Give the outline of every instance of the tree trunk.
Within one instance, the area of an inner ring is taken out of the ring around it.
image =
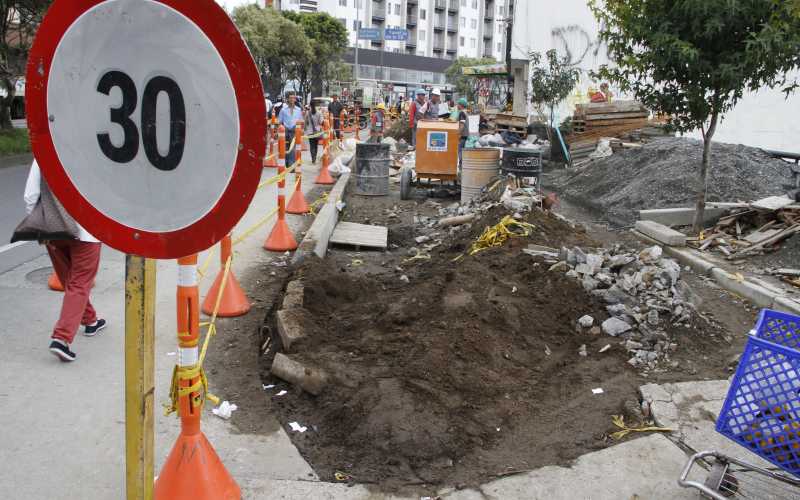
[[[281,64],[277,62],[268,62],[267,83],[268,91],[274,100],[281,95],[283,90],[282,68]]]
[[[323,95],[323,72],[322,65],[318,63],[313,63],[312,67],[311,92],[314,97],[318,97]]]
[[[0,98],[0,130],[9,130],[13,128],[11,117],[11,107],[15,96],[16,88],[16,82],[6,78],[1,81],[6,91],[6,98]]]
[[[710,150],[712,139],[716,130],[718,119],[718,115],[715,111],[712,116],[708,129],[703,132],[704,145],[702,161],[698,180],[696,210],[693,228],[693,232],[698,235],[704,230],[704,215],[707,186],[707,175],[710,163],[711,150]]]

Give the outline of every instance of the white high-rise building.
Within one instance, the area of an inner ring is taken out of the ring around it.
[[[325,12],[338,19],[347,27],[350,38],[349,45],[355,47],[357,28],[405,28],[409,30],[408,41],[380,41],[358,40],[359,48],[438,58],[451,59],[458,57],[480,58],[485,57],[503,61],[505,57],[505,21],[513,7],[514,0],[272,0],[272,5],[283,10],[292,10],[302,12]],[[270,0],[261,0],[263,5]]]

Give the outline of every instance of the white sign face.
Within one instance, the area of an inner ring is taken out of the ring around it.
[[[46,95],[50,131],[55,149],[67,175],[80,193],[106,217],[132,228],[153,232],[175,231],[191,225],[208,214],[222,196],[233,174],[240,143],[239,117],[234,86],[220,54],[206,35],[188,17],[161,3],[150,0],[108,0],[89,9],[70,26],[59,43],[51,66]]]

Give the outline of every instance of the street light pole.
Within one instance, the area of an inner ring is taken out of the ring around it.
[[[359,38],[359,31],[361,27],[360,13],[359,4],[360,0],[356,0],[356,10],[357,14],[356,19],[356,39],[355,43],[354,72],[354,86],[357,86],[359,76],[358,60]]]

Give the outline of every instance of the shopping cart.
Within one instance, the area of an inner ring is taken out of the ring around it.
[[[717,500],[737,498],[775,500],[782,499],[800,499],[800,399],[800,317],[766,309],[760,313],[755,329],[751,331],[725,401],[716,423],[715,430],[771,464],[757,465],[713,451],[696,452],[685,466],[678,482],[681,486],[698,490],[708,497]],[[697,466],[708,471],[705,481],[690,480],[689,476]]]

